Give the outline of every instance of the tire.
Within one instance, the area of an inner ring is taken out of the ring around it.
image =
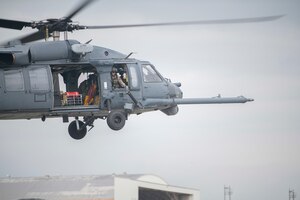
[[[80,140],[80,139],[84,138],[87,132],[87,128],[85,127],[81,130],[77,130],[76,120],[72,121],[69,125],[68,130],[69,134],[72,138],[76,140]],[[80,129],[84,124],[82,121],[78,121]]]
[[[107,123],[109,127],[113,130],[117,131],[123,128],[125,124],[126,118],[125,114],[123,112],[117,111],[113,111],[111,112],[110,112],[107,118]]]

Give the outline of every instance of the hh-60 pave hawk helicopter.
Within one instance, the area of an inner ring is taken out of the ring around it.
[[[0,49],[0,119],[26,119],[41,118],[44,122],[45,118],[62,117],[63,122],[69,122],[69,117],[75,117],[75,120],[70,123],[68,129],[70,136],[75,139],[81,139],[87,134],[87,126],[93,127],[94,119],[106,119],[109,127],[114,130],[122,129],[129,115],[159,110],[168,115],[175,115],[178,111],[178,104],[210,104],[233,103],[243,103],[254,100],[242,96],[226,98],[219,97],[207,98],[183,98],[183,94],[180,89],[181,83],[173,83],[162,76],[150,62],[137,60],[116,51],[106,48],[90,45],[89,42],[82,44],[77,41],[67,39],[67,33],[75,30],[88,29],[124,28],[137,27],[179,25],[204,24],[245,23],[275,20],[282,16],[219,20],[141,24],[98,26],[83,26],[73,23],[71,18],[93,1],[85,0],[66,17],[58,19],[49,19],[41,21],[29,22],[0,19],[0,27],[20,30],[24,27],[36,28],[38,31],[3,45]],[[65,32],[65,40],[59,41],[60,32]],[[44,38],[46,42],[29,43]],[[83,74],[87,78],[80,83],[79,81]],[[49,37],[53,37],[55,41],[47,41]],[[83,121],[78,119],[83,116]]]

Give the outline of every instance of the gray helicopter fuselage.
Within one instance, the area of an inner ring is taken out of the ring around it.
[[[42,42],[20,45],[12,45],[0,48],[0,120],[11,119],[28,119],[41,118],[43,122],[47,118],[62,117],[63,122],[69,122],[69,116],[76,119],[69,124],[68,130],[71,137],[78,140],[83,138],[87,132],[87,126],[94,127],[93,123],[97,118],[106,119],[108,126],[115,131],[122,129],[130,114],[139,114],[151,111],[159,110],[168,115],[177,115],[179,104],[211,104],[234,103],[243,103],[254,100],[241,96],[237,97],[223,98],[219,96],[211,98],[183,98],[183,94],[180,89],[181,83],[173,83],[161,75],[150,62],[129,58],[131,54],[127,56],[114,50],[87,44],[81,44],[73,39],[65,41]],[[83,121],[79,121],[79,117],[83,117]]]
[[[149,62],[128,58],[123,54],[106,48],[82,44],[73,40],[68,41],[57,41],[18,45],[11,47],[0,48],[0,115],[0,119],[26,119],[46,117],[75,116],[91,116],[103,117],[107,116],[110,111],[118,109],[137,114],[148,111],[157,110],[162,110],[177,106],[173,103],[147,103],[153,99],[159,99],[182,98],[182,92],[176,85],[163,78]],[[83,105],[82,101],[75,105],[61,105],[62,97],[60,96],[62,92],[77,92],[79,84],[78,78],[81,73],[93,73],[97,75],[97,88],[100,100],[97,104],[89,105]],[[112,84],[111,72],[114,66],[122,66],[126,70],[128,82],[126,87],[114,88]],[[67,90],[62,91],[58,84],[62,84],[57,77],[59,74],[63,74],[63,80]],[[149,72],[143,72],[144,67],[148,68],[152,74],[144,74]],[[155,76],[151,78],[148,81],[145,76]]]

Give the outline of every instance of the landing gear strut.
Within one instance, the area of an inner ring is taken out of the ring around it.
[[[92,127],[88,130],[90,130],[94,127],[93,123],[97,117],[91,116],[85,116],[81,122],[78,118],[79,117],[75,117],[75,120],[70,123],[68,129],[69,134],[73,139],[78,140],[84,138],[87,132],[87,126],[88,126]],[[125,112],[119,111],[111,111],[108,115],[106,120],[109,127],[113,130],[117,131],[123,128],[127,119],[127,115]]]

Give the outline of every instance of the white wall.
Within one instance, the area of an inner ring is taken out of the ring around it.
[[[152,189],[166,191],[170,192],[188,194],[192,197],[188,200],[199,200],[200,198],[200,192],[197,190],[172,186],[166,185],[157,184],[148,182],[132,180],[127,178],[115,177],[114,182],[115,187],[114,194],[114,200],[138,200],[138,193],[139,187],[147,188]]]

